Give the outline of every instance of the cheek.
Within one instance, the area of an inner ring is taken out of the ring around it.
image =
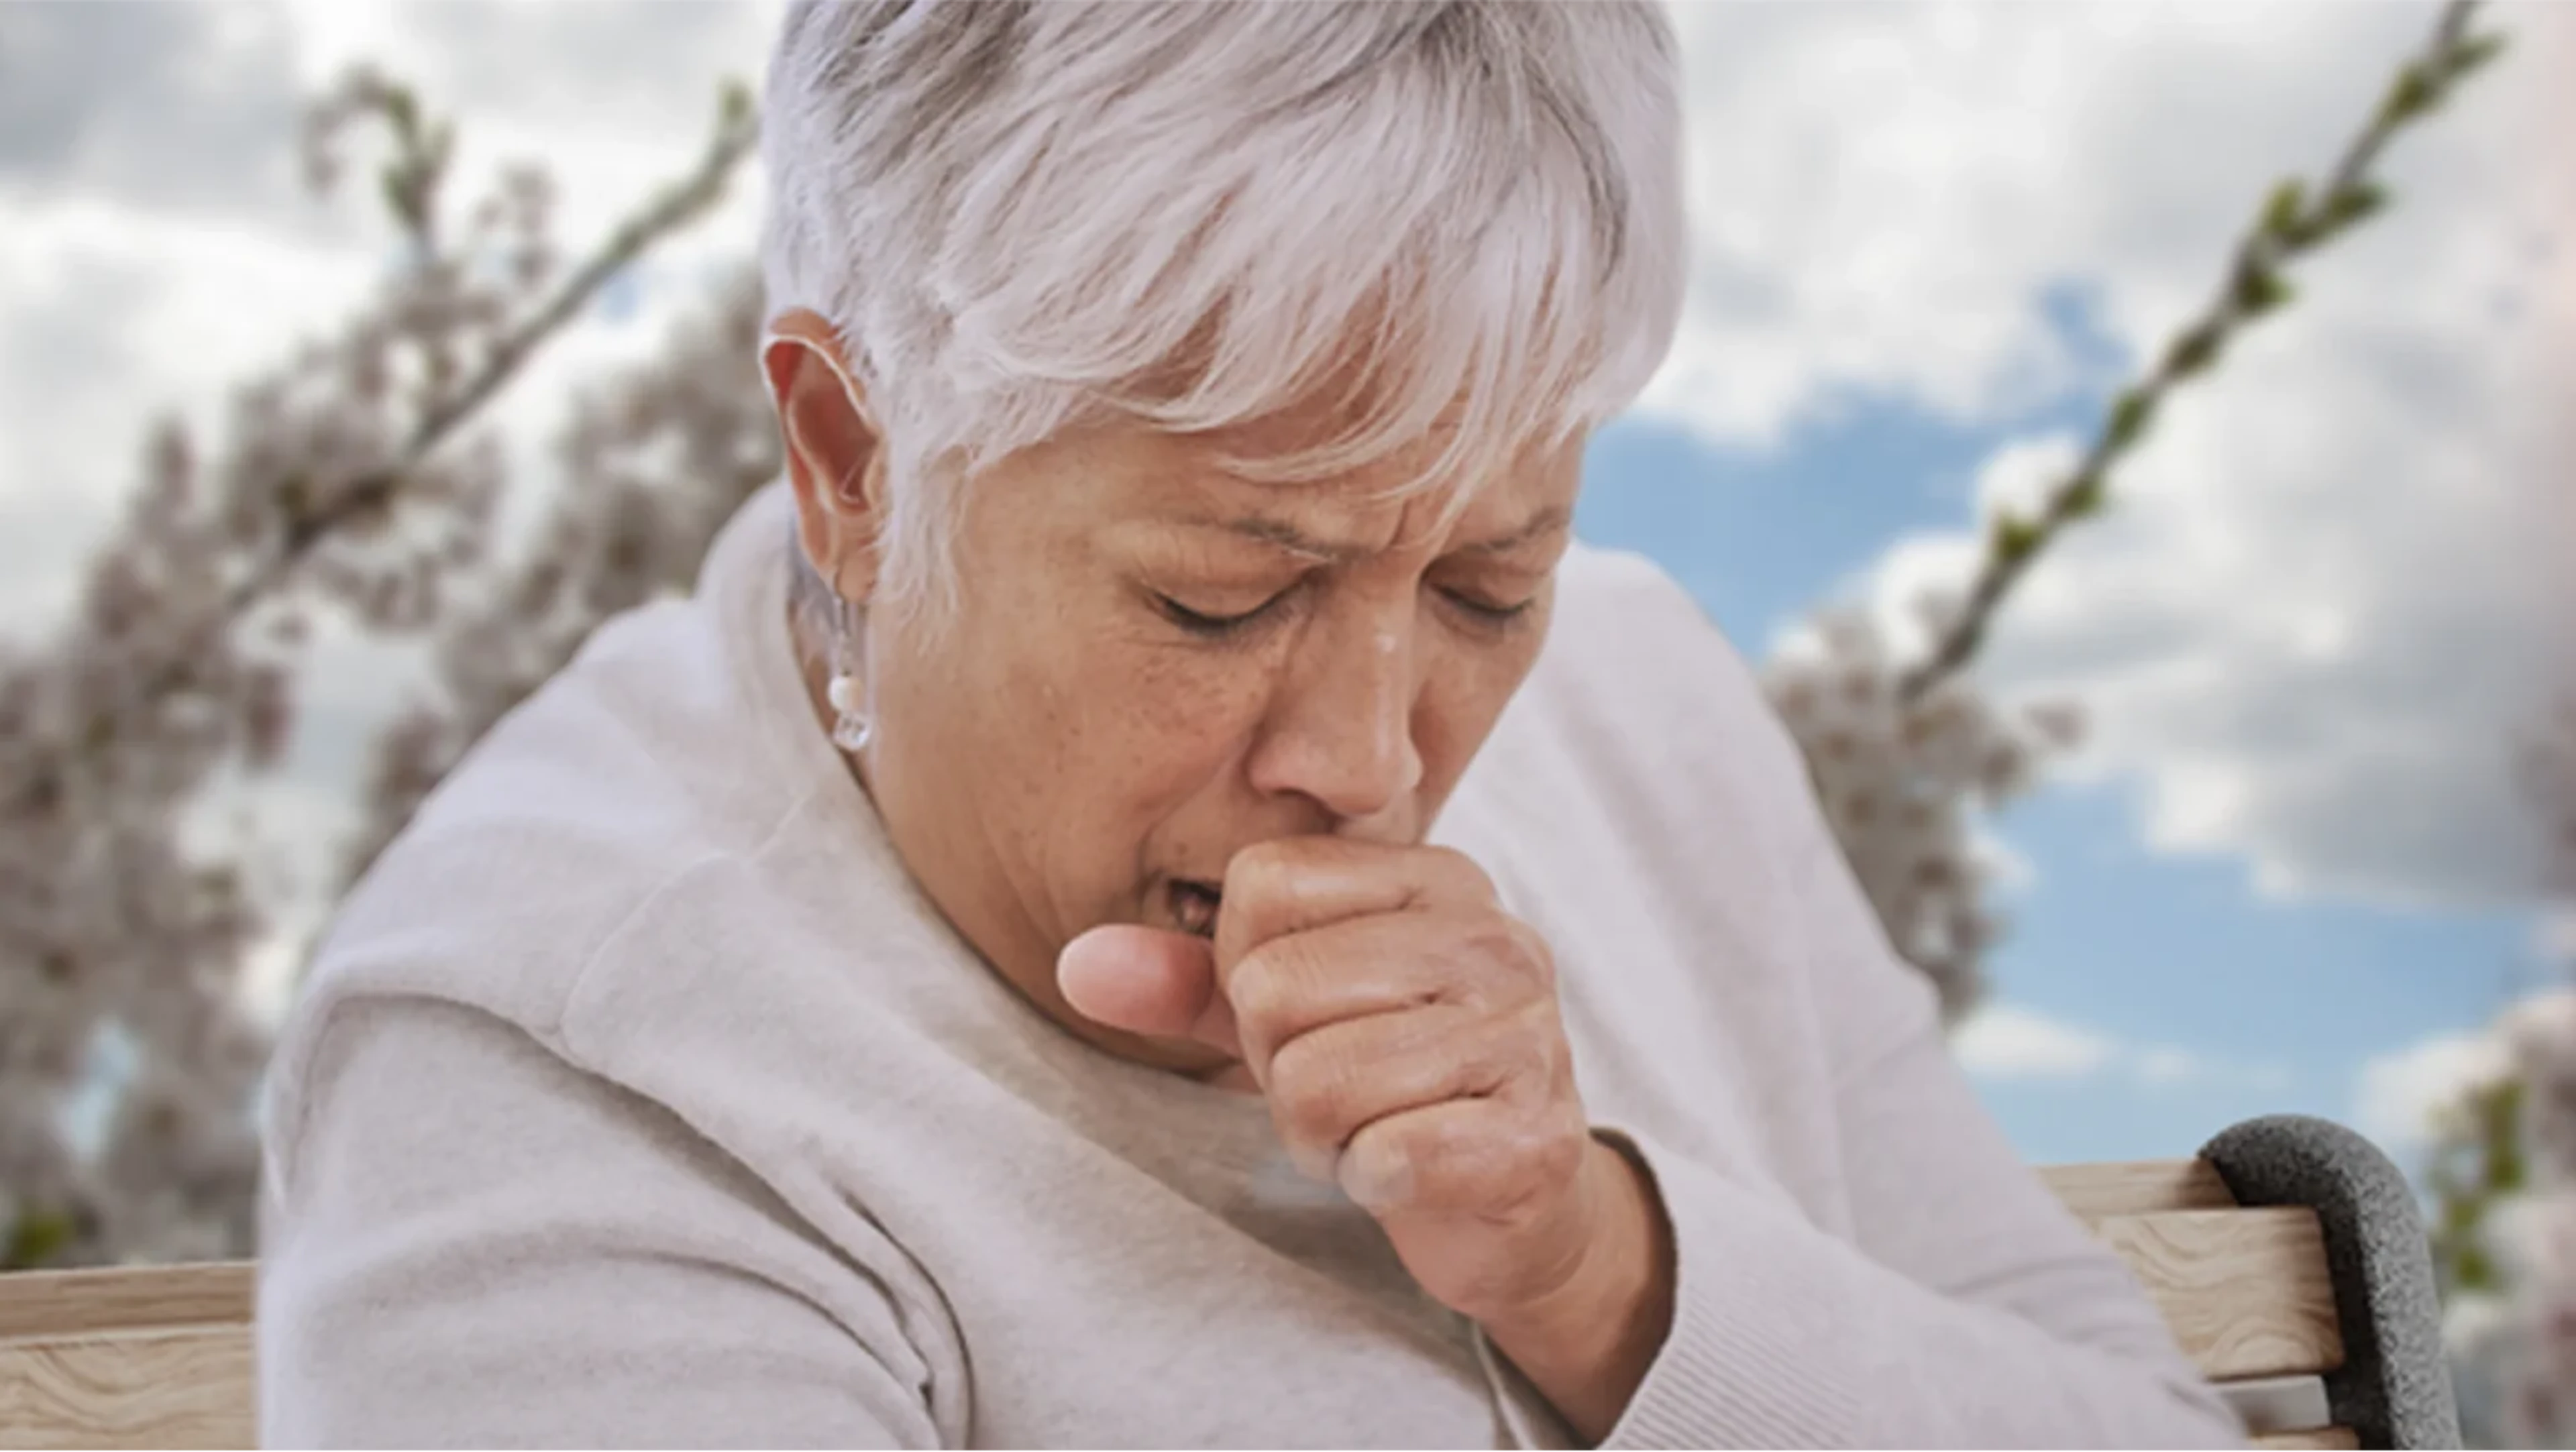
[[[1130,620],[1070,586],[1051,602],[987,611],[1024,622],[995,621],[982,652],[955,652],[936,688],[973,697],[975,705],[953,715],[950,733],[934,749],[950,757],[965,789],[986,799],[987,815],[1007,813],[1053,857],[1103,862],[1123,860],[1139,837],[1227,778],[1265,707],[1272,671],[1261,652],[1219,652],[1172,645],[1168,631]]]
[[[1273,672],[1263,655],[1200,651],[1130,638],[1103,637],[1068,661],[1068,689],[1080,704],[1067,715],[1067,769],[1092,773],[1094,780],[1119,782],[1130,813],[1156,817],[1224,775],[1247,750],[1269,698]]]
[[[987,571],[1010,584],[970,596],[943,639],[920,642],[907,663],[907,697],[923,708],[915,748],[938,761],[947,792],[980,799],[976,816],[1013,823],[1013,832],[1098,856],[1108,835],[1129,835],[1157,821],[1225,775],[1263,713],[1276,664],[1262,651],[1207,651],[1172,642],[1170,629],[1144,619],[1109,587],[1049,559],[1043,567]]]
[[[1424,762],[1426,804],[1436,807],[1463,774],[1537,660],[1546,627],[1544,614],[1530,626],[1495,644],[1454,643],[1442,647],[1441,657],[1429,663],[1422,696],[1413,718],[1414,743]]]

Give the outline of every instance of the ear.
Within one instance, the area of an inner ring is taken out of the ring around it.
[[[813,567],[846,599],[863,604],[876,589],[887,503],[884,442],[834,329],[812,311],[796,307],[773,319],[761,344],[760,366],[780,423],[786,467],[795,496],[800,541]]]

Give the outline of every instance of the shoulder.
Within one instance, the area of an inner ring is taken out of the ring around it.
[[[1444,813],[1442,833],[1515,882],[1526,910],[1562,918],[1563,930],[1619,936],[1652,922],[1678,942],[1737,943],[1746,961],[1788,961],[1796,925],[1788,909],[1820,829],[1805,763],[1754,672],[1696,601],[1652,562],[1633,554],[1578,546],[1561,565],[1549,639]]]
[[[772,780],[706,605],[690,601],[655,604],[603,625],[571,664],[505,718],[463,758],[343,900],[323,936],[284,1029],[270,1080],[272,1096],[292,1092],[298,1065],[352,1004],[406,1001],[451,1004],[478,1011],[559,1050],[564,1014],[590,964],[645,907],[707,877],[707,866],[752,853],[793,807],[792,788]]]
[[[1818,801],[1807,761],[1756,673],[1685,590],[1641,556],[1587,548],[1569,561],[1555,632],[1513,712],[1522,713],[1511,748],[1519,771],[1551,784],[1546,793],[1517,792],[1508,830],[1539,839],[1591,837],[1622,848],[1621,867],[1661,891],[1665,909],[1706,929],[1708,913],[1733,918],[1740,941],[1816,980],[1805,991],[1849,1041],[1840,1056],[1856,1060],[1938,1027],[1937,1009],[1926,978],[1894,953]]]
[[[1564,767],[1606,782],[1636,780],[1662,784],[1648,799],[1704,812],[1723,801],[1741,827],[1760,821],[1795,820],[1805,808],[1809,788],[1803,758],[1773,708],[1754,669],[1693,597],[1654,562],[1637,553],[1578,544],[1560,566],[1557,601],[1547,646],[1511,710],[1516,730],[1545,737],[1547,751]]]

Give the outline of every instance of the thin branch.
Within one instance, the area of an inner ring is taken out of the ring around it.
[[[423,414],[387,463],[354,476],[320,503],[298,509],[287,521],[276,550],[227,589],[219,608],[200,617],[122,692],[90,717],[62,752],[113,739],[127,715],[185,687],[194,657],[207,641],[222,636],[282,586],[313,550],[339,530],[393,503],[416,470],[512,380],[546,342],[581,313],[622,268],[719,201],[730,174],[757,143],[757,121],[748,91],[730,83],[722,93],[716,130],[696,167],[620,224],[585,264],[564,279],[546,301],[505,334],[463,386]],[[10,787],[0,812],[22,812],[59,789],[64,765],[58,753],[39,755],[33,772]],[[405,216],[407,231],[423,236],[424,221]]]
[[[2451,0],[2420,53],[2402,67],[2368,125],[2348,143],[2321,189],[2311,194],[2296,177],[2282,182],[2269,194],[2254,226],[2237,246],[2223,283],[2202,313],[2176,335],[2147,377],[2118,394],[2088,451],[2068,476],[2051,490],[2034,518],[2000,512],[1991,525],[1979,571],[1961,609],[1926,656],[1902,680],[1902,697],[1910,703],[1969,664],[1980,649],[1999,606],[2065,526],[2098,513],[2106,505],[2110,468],[2140,441],[2168,391],[2213,366],[2234,333],[2289,302],[2291,294],[2279,267],[2322,246],[2384,208],[2388,193],[2369,178],[2371,170],[2396,132],[2436,110],[2461,79],[2501,52],[2501,36],[2468,32],[2476,0]]]
[[[665,235],[688,222],[719,200],[729,173],[756,145],[757,130],[746,97],[728,88],[715,134],[696,170],[620,225],[592,258],[561,283],[552,297],[506,336],[474,377],[440,406],[424,415],[392,462],[354,478],[330,500],[295,519],[278,554],[235,587],[227,599],[224,622],[227,626],[281,582],[317,543],[348,523],[389,503],[407,475],[508,382],[547,339],[572,320],[615,275]]]

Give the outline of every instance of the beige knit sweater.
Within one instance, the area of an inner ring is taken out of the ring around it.
[[[273,1067],[259,1323],[262,1431],[276,1445],[1467,1446],[1562,1444],[1564,1429],[1474,1329],[1415,1289],[1365,1214],[1288,1167],[1257,1099],[1109,1059],[1027,1009],[924,903],[807,707],[784,628],[786,499],[773,487],[719,541],[695,597],[622,617],[467,760],[354,894],[329,936]],[[1637,558],[1579,550],[1567,562],[1550,646],[1439,824],[1555,948],[1585,1103],[1643,1150],[1675,1227],[1680,1281],[1671,1336],[1615,1433],[1614,1445],[2194,1445],[2234,1441],[2237,1429],[2130,1280],[2017,1161],[1949,1058],[1926,986],[1890,954],[1812,805],[1798,760],[1739,660],[1685,595]]]

